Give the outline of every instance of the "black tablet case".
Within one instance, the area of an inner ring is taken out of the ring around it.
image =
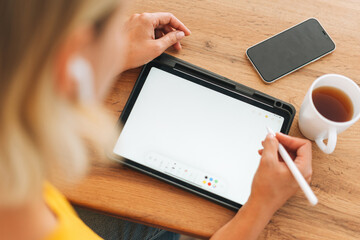
[[[285,129],[285,133],[289,132],[292,123],[296,112],[295,108],[290,104],[261,92],[221,76],[172,56],[164,53],[152,61],[161,65],[165,65],[175,70],[211,83],[236,92],[275,108],[279,108],[288,112],[290,117],[288,124]],[[238,209],[239,207],[221,200],[215,199],[209,195],[195,191],[187,187],[187,183],[182,184],[178,184],[175,182],[162,177],[163,173],[158,172],[157,174],[153,171],[149,169],[148,170],[136,165],[140,165],[136,162],[131,164],[126,161],[122,161],[124,164],[153,176],[196,193],[198,194],[232,209]],[[133,97],[137,84],[142,77],[145,69],[147,65],[144,65],[131,94],[118,121],[119,126],[122,126],[122,117],[130,102]],[[119,162],[119,159],[111,154],[109,157]]]

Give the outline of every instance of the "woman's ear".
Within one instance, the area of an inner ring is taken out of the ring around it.
[[[77,100],[83,103],[90,103],[94,101],[95,100],[94,83],[94,75],[93,70],[89,61],[84,58],[80,56],[76,56],[71,59],[71,60],[68,64],[68,69],[69,75],[76,83],[77,96]]]
[[[68,99],[73,99],[76,97],[78,84],[72,75],[69,70],[69,66],[74,58],[79,57],[79,56],[85,59],[86,51],[87,48],[90,44],[93,38],[92,28],[88,27],[84,28],[78,29],[68,36],[63,43],[59,46],[54,62],[54,74],[55,88],[58,94]]]

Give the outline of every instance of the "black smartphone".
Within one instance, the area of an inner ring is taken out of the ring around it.
[[[271,83],[288,74],[318,59],[335,50],[335,44],[321,25],[318,20],[311,18],[261,42],[247,49],[246,53],[248,58],[265,83]]]

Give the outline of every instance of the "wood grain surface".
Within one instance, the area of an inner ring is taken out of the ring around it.
[[[336,73],[345,75],[360,85],[360,2],[356,0],[307,0],[297,1],[275,0],[184,0],[178,1],[156,0],[135,0],[129,13],[134,13],[164,11],[171,12],[184,22],[192,31],[192,35],[182,41],[183,51],[177,52],[169,48],[167,52],[184,60],[293,104],[298,112],[307,89],[316,78],[327,73]],[[76,187],[60,187],[73,203],[125,219],[182,233],[207,239],[219,228],[234,216],[235,212],[220,206],[203,198],[128,168],[112,163],[94,163],[91,174]],[[313,143],[313,173],[312,188],[319,199],[319,204],[315,207],[311,207],[301,192],[292,197],[275,215],[261,235],[259,239],[360,239],[360,122],[358,122],[339,136],[335,153],[326,156]],[[331,54],[269,85],[263,83],[245,56],[245,49],[310,17],[316,17],[336,43],[336,50]],[[107,101],[109,107],[117,118],[124,106],[139,73],[139,68],[124,73],[116,83]],[[298,113],[290,130],[290,135],[301,137],[298,127]]]

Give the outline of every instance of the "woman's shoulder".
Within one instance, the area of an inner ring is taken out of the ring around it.
[[[64,195],[58,190],[49,182],[44,182],[44,198],[48,206],[53,213],[56,217],[58,222],[55,231],[46,238],[46,240],[54,240],[77,239],[84,239],[95,240],[102,239],[95,233],[80,219],[71,205]]]

